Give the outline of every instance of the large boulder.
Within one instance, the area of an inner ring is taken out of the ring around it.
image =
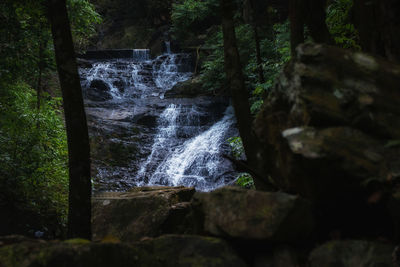
[[[325,226],[333,230],[340,230],[351,225],[351,231],[368,231],[372,234],[380,235],[384,232],[390,232],[390,224],[387,216],[385,191],[396,179],[400,178],[400,151],[399,146],[400,132],[400,105],[400,66],[367,54],[318,44],[303,44],[298,47],[296,57],[286,66],[273,89],[268,93],[261,111],[255,120],[255,132],[261,142],[259,168],[261,172],[269,174],[278,186],[286,191],[298,193],[315,202]]]
[[[118,267],[141,266],[235,266],[246,266],[246,264],[238,257],[230,246],[223,240],[216,238],[196,236],[189,236],[169,235],[153,239],[149,239],[133,243],[120,243],[116,241],[105,243],[90,243],[89,241],[76,239],[63,242],[48,242],[31,240],[27,240],[23,242],[0,246],[0,266],[5,267],[32,267],[36,266],[47,267],[88,267],[92,266],[101,267],[111,266]]]
[[[313,230],[314,224],[310,203],[301,197],[278,192],[278,193],[261,192],[254,190],[247,190],[235,187],[226,187],[210,193],[196,193],[193,200],[196,210],[200,210],[204,219],[204,231],[213,235],[231,238],[261,240],[275,242],[296,242],[307,239]]]
[[[171,187],[145,187],[143,188],[136,188],[126,192],[111,192],[101,193],[94,196],[92,202],[92,224],[93,240],[100,240],[110,237],[116,238],[122,241],[131,241],[138,240],[144,237],[153,237],[158,236],[164,233],[192,233],[191,228],[185,229],[180,225],[186,225],[189,216],[190,210],[187,204],[191,199],[195,189],[180,187],[175,188]],[[177,222],[173,225],[171,222]]]
[[[353,240],[349,240],[345,241],[331,241],[313,250],[310,255],[309,259],[310,263],[309,267],[320,267],[322,266],[331,267],[393,267],[394,266],[392,254],[394,250],[394,246],[387,244],[376,242]]]

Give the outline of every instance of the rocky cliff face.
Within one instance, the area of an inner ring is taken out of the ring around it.
[[[400,67],[391,63],[367,54],[314,44],[307,44],[297,47],[298,56],[287,65],[275,87],[269,94],[255,124],[255,130],[263,144],[262,155],[264,171],[270,173],[276,183],[286,191],[298,193],[314,202],[319,210],[321,225],[325,228],[322,232],[338,230],[349,235],[366,235],[375,236],[393,234],[391,203],[397,201],[393,194],[396,190],[400,172],[399,151],[399,135]]]

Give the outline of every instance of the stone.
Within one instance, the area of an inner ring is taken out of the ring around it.
[[[264,192],[253,190],[247,190],[235,187],[225,187],[209,193],[195,193],[193,201],[196,209],[204,215],[204,231],[213,235],[231,238],[262,240],[273,242],[297,242],[308,238],[315,227],[310,202],[300,197],[279,192]]]
[[[174,87],[165,93],[165,97],[168,98],[175,98],[190,97],[194,97],[202,95],[209,95],[210,93],[204,90],[202,86],[202,82],[201,82],[199,77],[195,77],[186,81],[177,83]]]
[[[311,252],[309,259],[310,267],[320,267],[322,266],[331,267],[390,267],[394,266],[392,260],[392,253],[394,249],[393,245],[375,242],[356,240],[347,240],[345,241],[331,241],[322,245],[323,246],[318,247]]]
[[[104,81],[100,80],[93,80],[90,84],[90,88],[86,89],[86,98],[93,101],[104,101],[109,100],[113,98],[110,92],[110,88]]]
[[[140,188],[135,188],[127,192],[107,192],[94,195],[92,199],[92,225],[93,241],[99,241],[108,236],[112,236],[117,238],[122,241],[132,241],[139,240],[144,237],[153,237],[158,236],[164,233],[182,233],[176,229],[180,229],[179,222],[174,217],[178,217],[182,219],[180,223],[185,224],[184,216],[190,212],[190,208],[181,203],[189,202],[194,192],[194,188],[174,187],[144,187]],[[171,221],[178,223],[173,227],[169,226]],[[183,232],[192,233],[190,230],[182,230]]]
[[[70,241],[62,242],[56,241],[46,242],[33,240],[0,247],[0,266],[9,267],[17,266],[22,267],[32,267],[36,266],[47,267],[59,266],[60,267],[87,267],[94,266],[98,267],[107,266],[121,267],[138,266],[233,266],[246,266],[242,259],[238,257],[230,246],[224,241],[218,238],[195,236],[168,235],[153,239],[147,239],[140,242],[130,243],[91,243],[85,240],[84,242]]]
[[[392,181],[399,178],[399,166],[400,150],[396,142],[400,137],[399,105],[400,99],[400,66],[371,55],[330,46],[308,43],[300,45],[297,49],[297,54],[284,68],[275,85],[268,93],[254,124],[254,130],[260,142],[259,151],[258,172],[271,177],[277,187],[284,191],[297,193],[313,202],[318,212],[318,223],[326,232],[337,230],[353,234],[368,231],[371,236],[392,235],[387,201]],[[376,194],[383,194],[375,201],[370,201]]]
[[[237,256],[234,251],[227,242],[221,239],[213,237],[178,235],[168,235],[157,238],[143,241],[143,247],[147,249],[147,255],[145,254],[148,258],[147,262],[157,261],[157,266],[246,266],[242,259]],[[145,266],[154,266],[152,265],[142,265]]]
[[[263,253],[254,255],[254,262],[253,266],[256,267],[295,267],[300,266],[298,258],[296,251],[288,247],[279,246],[274,247],[272,252],[266,251]]]
[[[78,67],[83,68],[91,68],[93,67],[93,63],[90,61],[82,58],[78,58],[76,59],[77,61]]]

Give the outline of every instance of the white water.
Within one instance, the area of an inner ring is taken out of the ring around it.
[[[225,141],[226,131],[233,126],[235,121],[233,113],[232,107],[228,107],[223,118],[212,126],[212,127],[173,149],[165,158],[163,162],[159,165],[149,180],[149,184],[153,185],[164,184],[167,180],[169,185],[176,186],[182,185],[193,186],[202,191],[210,191],[222,185],[221,181],[217,182],[215,180],[207,181],[207,177],[216,177],[221,174],[219,168],[221,163],[221,146]]]
[[[143,164],[142,164],[138,173],[139,176],[143,176],[148,170],[149,165],[156,157],[160,157],[161,152],[168,146],[168,142],[171,138],[176,137],[177,119],[180,111],[178,107],[174,104],[170,104],[164,111],[160,116],[158,124],[158,130],[156,135],[154,139],[154,142],[151,149],[151,153]]]
[[[161,64],[157,65],[157,64],[153,65],[153,75],[155,84],[159,88],[163,88],[164,92],[172,88],[176,84],[183,81],[187,80],[190,76],[185,72],[180,72],[178,68],[181,63],[179,60],[178,55],[174,54],[168,54],[164,59]],[[160,96],[163,98],[163,94]]]
[[[95,180],[104,185],[100,190],[124,190],[134,186],[155,185],[192,186],[199,190],[208,191],[232,182],[235,176],[231,163],[224,158],[222,154],[229,153],[226,140],[236,133],[234,116],[231,107],[226,108],[226,103],[210,99],[164,99],[164,94],[176,84],[190,78],[188,54],[171,54],[166,43],[169,53],[150,60],[148,50],[133,50],[133,60],[111,60],[93,63],[93,68],[81,70],[82,84],[85,90],[94,90],[89,86],[93,80],[101,80],[110,88],[111,100],[100,101],[86,99],[89,121],[93,129],[91,135],[100,135],[105,149],[111,144],[129,148],[137,154],[124,154],[119,156],[128,159],[128,165],[94,160],[97,173]]]
[[[150,53],[149,49],[133,49],[133,53],[132,58],[136,61],[146,61],[150,59]]]
[[[171,54],[171,42],[169,41],[165,41],[166,51],[167,54]]]

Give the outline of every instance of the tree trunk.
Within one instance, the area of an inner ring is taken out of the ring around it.
[[[87,124],[82,95],[82,91],[78,72],[70,27],[65,0],[48,0],[49,9],[48,14],[51,25],[57,66],[62,93],[65,118],[67,132],[69,156],[69,202],[68,225],[68,238],[78,237],[91,239],[91,189],[90,166],[90,151]]]
[[[305,22],[308,27],[310,31],[310,34],[314,41],[318,43],[332,44],[333,40],[328,29],[326,22],[326,0],[309,0],[305,2],[309,4],[304,8],[302,9],[304,13],[301,15],[305,18]]]
[[[257,25],[253,23],[253,28],[255,41],[256,51],[256,56],[258,75],[259,83],[263,83],[265,82],[263,69],[262,66],[262,59],[261,54],[260,39],[259,37]]]
[[[255,16],[255,6],[253,0],[245,0],[244,4],[246,13],[244,16],[251,25],[253,30],[255,43],[256,53],[257,70],[258,74],[258,79],[259,83],[263,83],[265,82],[264,75],[262,67],[262,62],[261,51],[259,34],[258,29],[258,21]]]
[[[364,51],[385,57],[394,62],[400,62],[400,20],[399,16],[400,8],[400,2],[397,0],[375,0],[371,1],[361,0],[354,0],[354,22],[359,34],[361,47]]]
[[[39,42],[38,53],[38,78],[36,87],[37,93],[37,108],[38,112],[40,110],[41,102],[42,82],[42,78],[45,65],[44,60],[44,51],[48,43],[48,39],[47,38],[42,36],[43,26],[41,23],[40,27],[40,31],[38,35]],[[38,125],[39,127],[39,123],[38,121]]]
[[[311,36],[315,42],[320,43],[332,44],[333,40],[330,34],[326,24],[326,11],[325,13],[326,0],[290,0],[289,7],[290,25],[291,37],[290,35],[291,45],[291,53],[293,57],[295,54],[295,49],[299,44],[304,42],[304,27],[305,23],[308,26]]]
[[[248,163],[251,168],[257,171],[257,158],[258,142],[252,130],[252,120],[248,98],[248,94],[246,90],[236,40],[233,16],[233,4],[231,0],[220,0],[220,4],[222,12],[222,22],[224,45],[224,56],[226,77],[229,83],[230,87],[235,114],[238,124],[239,131],[243,144]],[[260,179],[257,177],[253,177],[257,189],[262,190],[267,190],[272,188],[266,179]]]
[[[289,0],[289,7],[290,29],[290,36],[291,54],[293,58],[296,55],[295,50],[299,44],[304,43],[304,19],[302,10],[303,6],[303,1],[301,0]]]

